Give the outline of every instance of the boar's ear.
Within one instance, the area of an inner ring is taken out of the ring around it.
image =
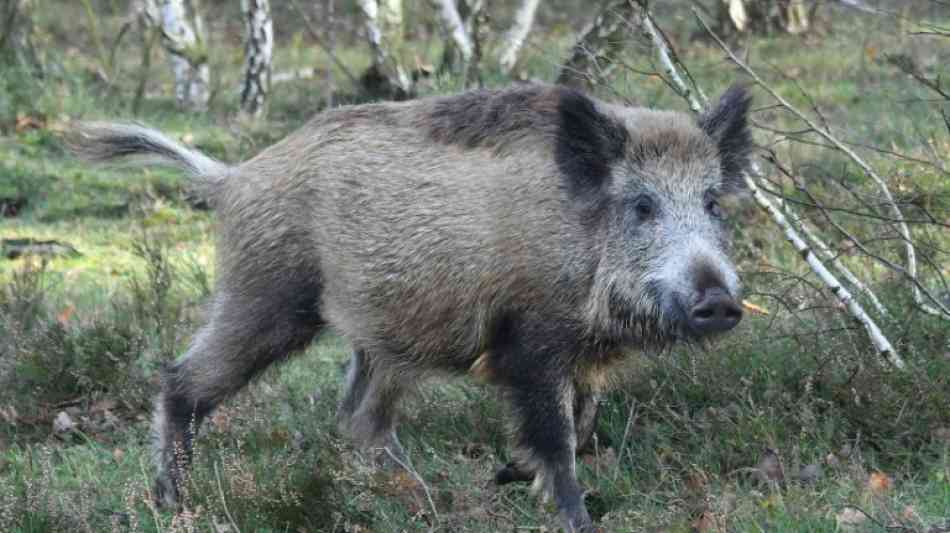
[[[729,88],[721,97],[718,103],[704,113],[699,119],[699,126],[716,142],[720,158],[723,178],[727,189],[737,190],[744,187],[742,172],[748,168],[750,155],[753,145],[747,122],[747,116],[751,101],[751,97],[744,86],[737,84]]]
[[[557,88],[557,123],[555,155],[557,165],[567,181],[571,191],[580,194],[597,190],[609,177],[611,163],[622,157],[628,134],[625,127],[616,120],[599,111],[593,100],[576,90],[567,88]]]

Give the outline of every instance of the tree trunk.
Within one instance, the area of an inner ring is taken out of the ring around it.
[[[571,56],[562,66],[557,82],[566,85],[578,88],[589,89],[599,80],[603,79],[614,67],[613,60],[617,53],[623,48],[625,40],[630,38],[627,20],[634,14],[633,3],[627,0],[614,0],[607,3],[599,15],[585,29],[572,49]]]
[[[245,63],[244,76],[241,86],[241,107],[247,113],[253,116],[262,116],[265,111],[266,100],[270,87],[271,70],[273,46],[273,28],[270,9],[269,0],[242,0],[241,5],[245,23],[246,36],[245,45]]]
[[[518,55],[531,29],[540,0],[523,0],[517,11],[512,25],[504,37],[500,47],[499,62],[502,71],[507,74],[513,69],[517,61]]]
[[[30,70],[34,76],[41,77],[43,73],[43,67],[32,41],[33,29],[32,16],[33,4],[32,0],[0,0],[0,64],[13,65]]]
[[[402,0],[356,0],[364,15],[368,39],[372,52],[373,63],[370,68],[362,77],[363,86],[371,94],[401,99],[409,96],[412,91],[411,80],[402,62],[403,38]]]
[[[479,55],[479,46],[476,28],[484,4],[483,0],[430,0],[440,11],[441,26],[444,38],[444,46],[441,63],[439,67],[439,72],[461,72],[467,79],[472,71],[477,71],[477,64],[473,64],[473,56]],[[449,9],[457,13],[461,26],[461,31],[468,43],[468,52],[457,44],[453,32],[442,13],[445,9]],[[443,10],[443,4],[447,6]]]
[[[206,110],[210,94],[210,76],[206,43],[202,18],[199,11],[199,0],[157,0],[159,23],[162,33],[162,42],[169,55],[175,81],[175,90],[176,100],[181,107],[199,111]]]
[[[473,44],[468,31],[456,5],[455,0],[432,0],[433,6],[437,9],[443,30],[447,38],[446,40],[451,42],[460,55],[462,61],[466,63],[471,59],[473,52]]]

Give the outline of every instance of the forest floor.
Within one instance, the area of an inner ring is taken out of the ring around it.
[[[335,429],[334,414],[349,348],[338,335],[326,333],[309,351],[272,370],[217,410],[201,430],[183,513],[157,509],[150,503],[151,477],[148,419],[158,368],[181,353],[203,316],[213,282],[213,214],[190,205],[183,178],[169,171],[90,168],[71,159],[61,146],[70,119],[130,118],[143,121],[228,162],[245,159],[299,126],[326,103],[325,83],[318,78],[276,84],[268,119],[254,122],[236,116],[236,96],[221,88],[208,114],[180,113],[170,98],[150,94],[136,114],[131,111],[133,80],[111,85],[95,75],[94,60],[66,49],[57,59],[62,68],[37,87],[8,73],[2,79],[9,98],[30,102],[13,116],[0,116],[0,236],[5,242],[0,264],[0,531],[459,531],[472,532],[557,530],[556,512],[521,485],[493,486],[493,472],[509,460],[505,406],[496,391],[466,379],[429,383],[402,406],[399,432],[415,472],[377,472]],[[875,280],[874,287],[897,312],[880,322],[911,367],[902,373],[879,361],[862,330],[842,313],[828,292],[814,289],[804,265],[764,214],[747,204],[734,219],[738,257],[750,300],[764,312],[748,314],[736,333],[707,350],[686,347],[656,356],[637,356],[635,377],[603,403],[595,447],[577,460],[590,514],[605,531],[950,531],[950,326],[915,311],[894,279],[860,258],[844,258]],[[947,127],[925,102],[907,103],[923,91],[881,58],[885,49],[923,53],[891,33],[846,28],[820,37],[781,36],[744,42],[749,55],[790,99],[810,107],[795,85],[805,86],[826,119],[849,137],[929,159],[950,149]],[[889,161],[883,164],[946,221],[950,209],[950,178],[925,164]],[[709,43],[699,40],[684,46],[681,56],[712,95],[740,76]],[[601,93],[651,106],[686,108],[658,79],[624,71]],[[824,150],[797,148],[789,155],[803,167],[858,174]],[[321,53],[299,42],[278,49],[277,71],[322,61]],[[57,242],[59,252],[43,259],[10,256],[18,238]],[[239,46],[216,54],[222,87],[240,76]],[[553,54],[526,64],[526,77],[551,81]],[[452,92],[458,80],[438,77],[423,92]],[[153,93],[171,93],[156,58]],[[946,225],[929,236],[945,251],[950,245]],[[365,61],[359,50],[343,50],[355,65]],[[759,123],[778,119],[766,108],[757,115]],[[950,44],[943,44],[937,62],[946,66]],[[489,72],[490,87],[510,83]]]

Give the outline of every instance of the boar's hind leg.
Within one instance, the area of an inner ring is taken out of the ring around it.
[[[224,399],[244,387],[249,381],[272,363],[306,347],[319,331],[322,324],[317,311],[317,291],[304,291],[295,286],[292,297],[290,291],[273,290],[265,297],[252,297],[246,293],[238,297],[219,294],[209,323],[198,332],[185,356],[164,371],[162,390],[156,402],[153,425],[154,456],[158,470],[153,496],[159,504],[174,505],[178,500],[182,473],[190,461],[192,440],[203,418]]]
[[[338,421],[342,431],[348,434],[362,450],[375,451],[377,461],[383,465],[388,464],[392,458],[405,463],[405,455],[395,433],[396,405],[404,390],[398,379],[378,369],[374,370],[370,363],[367,353],[362,348],[355,348],[348,367],[346,381],[346,388],[338,413]]]

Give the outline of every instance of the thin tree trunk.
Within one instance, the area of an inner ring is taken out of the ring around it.
[[[162,32],[162,42],[168,53],[175,80],[175,90],[176,100],[181,107],[202,111],[206,109],[210,95],[210,74],[203,22],[199,9],[199,0],[157,0],[159,21]]]
[[[521,4],[516,12],[513,24],[504,37],[500,47],[499,64],[503,72],[507,74],[513,69],[517,61],[518,55],[533,25],[535,16],[540,0],[522,0]]]
[[[484,5],[484,0],[429,0],[440,11],[441,27],[443,35],[444,47],[439,71],[456,73],[461,72],[466,78],[470,78],[473,71],[477,71],[477,58],[472,58],[480,54],[477,31],[478,19]],[[461,47],[456,43],[455,32],[451,27],[453,23],[442,15],[443,10],[451,10],[456,13],[461,24],[461,33],[469,44],[469,54],[465,49],[465,44]]]
[[[0,0],[0,63],[13,64],[30,70],[37,77],[41,77],[43,73],[43,67],[32,41],[33,31],[32,12],[34,3],[30,0]]]
[[[402,63],[403,35],[402,0],[356,0],[364,15],[368,39],[372,52],[373,65],[362,77],[362,82],[367,92],[399,98],[403,98],[411,94],[412,85],[410,77]]]
[[[571,56],[562,66],[557,82],[573,87],[589,89],[599,80],[606,76],[614,68],[613,59],[622,48],[626,39],[630,39],[627,18],[633,18],[633,4],[627,0],[615,0],[607,3],[599,15],[585,29],[572,49]]]
[[[241,106],[244,111],[253,116],[260,116],[264,114],[266,107],[266,100],[270,89],[273,43],[273,28],[269,0],[242,0],[241,5],[245,23],[246,36],[245,45],[245,63],[244,76],[241,86]]]
[[[450,41],[460,55],[463,62],[468,63],[472,56],[474,46],[457,7],[455,0],[432,0],[433,7],[437,9],[442,27],[448,41]]]
[[[151,67],[152,49],[160,34],[157,27],[158,13],[154,0],[137,0],[133,5],[133,15],[139,30],[141,49],[141,61],[139,67],[139,77],[132,103],[132,114],[138,114],[145,94]]]

